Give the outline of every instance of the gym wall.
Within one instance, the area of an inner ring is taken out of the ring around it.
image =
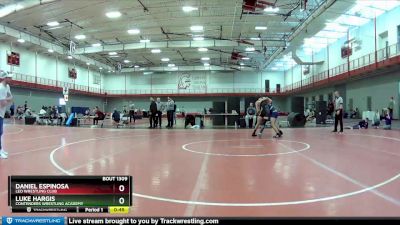
[[[37,90],[21,88],[17,87],[11,87],[11,91],[13,95],[14,99],[15,107],[19,105],[24,105],[24,101],[28,101],[28,106],[32,108],[32,110],[38,112],[43,105],[48,106],[59,105],[59,98],[63,98],[62,92],[58,93],[54,92]],[[76,95],[70,94],[69,99],[66,106],[68,108],[72,106],[90,107],[92,108],[96,106],[103,107],[103,98],[97,97],[93,97],[80,95]]]
[[[213,102],[223,102],[228,101],[228,97],[171,97],[177,102],[177,108],[181,109],[183,107],[186,112],[203,112],[204,108],[213,108]],[[146,109],[146,111],[149,107],[149,97],[141,98],[107,98],[107,108],[106,106],[107,111],[111,111],[115,108],[121,110],[125,104],[127,107],[129,104],[134,103],[136,107]],[[274,105],[281,111],[287,111],[286,102],[286,97],[273,97]],[[168,99],[166,97],[162,97],[160,101],[164,102]],[[249,107],[245,104],[245,108]],[[238,102],[241,99],[238,97]]]
[[[390,96],[394,96],[396,103],[394,117],[395,119],[400,118],[399,109],[400,77],[400,71],[383,74],[369,78],[347,82],[346,85],[342,86],[341,94],[344,98],[345,104],[344,106],[346,111],[350,110],[349,101],[353,98],[353,108],[358,108],[360,112],[368,110],[367,105],[367,98],[371,96],[371,106],[373,111],[379,110],[379,113],[383,108],[387,108]],[[338,87],[328,87],[300,94],[298,95],[308,98],[308,103],[311,103],[312,96],[314,96],[318,102],[319,95],[323,95],[323,100],[328,101],[328,94],[333,93]]]

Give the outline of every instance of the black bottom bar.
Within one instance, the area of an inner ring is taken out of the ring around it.
[[[182,218],[160,217],[145,218],[125,217],[112,217],[106,218],[94,217],[90,218],[86,217],[68,217],[67,222],[68,225],[87,224],[95,225],[99,224],[116,225],[133,225],[144,224],[151,225],[182,224],[216,225],[235,225],[270,224],[268,225],[274,224],[287,223],[298,224],[298,222],[304,222],[308,224],[339,224],[349,222],[353,224],[359,223],[364,225],[369,224],[373,225],[380,224],[399,224],[400,218],[199,218]]]

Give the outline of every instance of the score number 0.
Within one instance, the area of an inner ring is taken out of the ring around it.
[[[120,192],[124,192],[125,190],[125,186],[124,185],[120,185],[118,188],[118,189]],[[125,201],[124,197],[120,197],[118,201],[120,202],[118,203],[122,205],[126,202]]]

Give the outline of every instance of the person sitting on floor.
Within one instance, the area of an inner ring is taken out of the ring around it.
[[[20,104],[17,108],[17,112],[16,110],[17,115],[17,119],[21,120],[24,116],[24,109]]]
[[[37,123],[40,124],[48,123],[48,119],[47,112],[45,106],[41,106],[43,107],[39,110],[39,116],[37,120]]]
[[[357,107],[356,108],[356,109],[351,112],[350,117],[351,118],[357,118],[359,114],[359,111]]]
[[[94,111],[95,113],[95,117],[93,119],[93,125],[98,125],[98,121],[100,120],[104,120],[105,119],[105,115],[104,113],[100,111],[100,109],[96,106]]]
[[[59,116],[59,114],[57,106],[52,106],[50,112],[50,121],[52,125],[53,123],[53,121],[58,120]]]
[[[383,129],[387,130],[391,130],[392,118],[388,109],[387,111],[386,109],[385,114],[385,125]]]
[[[115,107],[114,110],[112,114],[112,121],[114,127],[115,125],[118,129],[120,121],[121,120],[120,111],[119,113]]]
[[[186,114],[185,121],[185,130],[187,127],[187,125],[191,124],[189,125],[194,126],[195,124],[195,116],[193,115],[188,114],[187,116]]]
[[[47,112],[46,111],[45,106],[41,106],[43,107],[39,110],[39,115],[41,116],[45,116]]]
[[[249,106],[246,111],[245,122],[246,122],[246,126],[247,128],[254,127],[254,125],[256,122],[257,117],[256,114],[256,108],[255,108],[253,103],[251,102]],[[252,119],[252,123],[250,127],[250,122],[249,124],[250,119]]]

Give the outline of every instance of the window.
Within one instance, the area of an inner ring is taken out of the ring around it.
[[[368,111],[372,111],[372,98],[373,97],[369,96],[367,98],[367,109]]]
[[[349,108],[349,109],[351,112],[354,108],[353,103],[353,98],[349,98],[349,104],[348,102]]]
[[[398,25],[397,28],[397,47],[398,45],[397,50],[398,51],[400,51],[400,25]]]
[[[93,84],[100,85],[101,81],[101,77],[98,75],[94,75],[93,78]]]

